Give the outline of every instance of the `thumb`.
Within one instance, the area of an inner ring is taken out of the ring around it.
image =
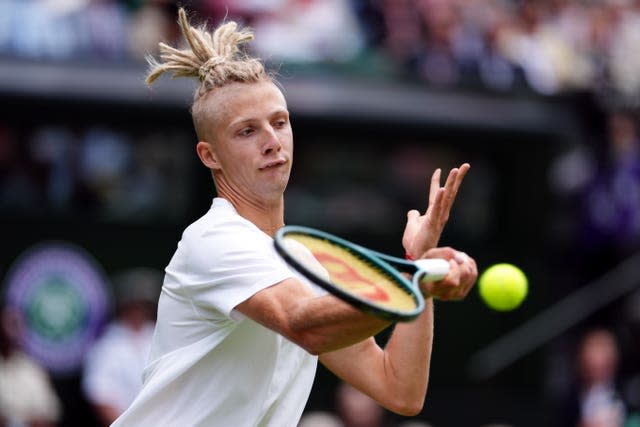
[[[420,213],[416,210],[411,210],[407,212],[407,220],[403,234],[402,242],[406,252],[409,253],[410,246],[412,242],[419,224],[418,217],[419,219]]]
[[[420,215],[419,211],[414,209],[407,212],[407,218],[408,222],[413,222],[417,220]]]

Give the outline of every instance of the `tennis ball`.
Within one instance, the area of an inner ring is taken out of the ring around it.
[[[478,282],[479,293],[483,301],[491,308],[498,311],[509,311],[518,307],[527,296],[528,288],[528,281],[526,275],[517,267],[513,265],[505,263],[492,265],[484,271],[481,275]]]

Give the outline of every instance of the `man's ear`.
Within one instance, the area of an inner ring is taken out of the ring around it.
[[[221,168],[220,167],[216,154],[213,149],[212,144],[204,141],[199,141],[196,146],[196,149],[198,156],[203,164],[208,168],[213,170]]]

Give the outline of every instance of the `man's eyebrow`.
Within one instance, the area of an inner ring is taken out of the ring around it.
[[[251,117],[247,117],[249,118],[242,118],[231,122],[229,126],[235,126],[250,122],[255,120],[255,118]]]
[[[242,124],[251,122],[259,119],[256,117],[251,116],[251,117],[240,118],[233,121],[228,125],[231,126],[237,126]],[[269,114],[269,117],[277,116],[282,115],[289,115],[289,113],[288,109],[282,108],[278,108]]]

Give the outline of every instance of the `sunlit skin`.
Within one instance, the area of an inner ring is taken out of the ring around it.
[[[293,144],[293,136],[285,98],[277,86],[268,80],[255,83],[232,83],[215,90],[214,96],[210,98],[212,115],[210,127],[205,133],[208,137],[209,141],[200,141],[197,145],[197,152],[202,162],[211,170],[215,180],[218,195],[230,201],[241,215],[255,223],[264,231],[270,234],[283,225],[283,195],[289,179],[292,164]]]

